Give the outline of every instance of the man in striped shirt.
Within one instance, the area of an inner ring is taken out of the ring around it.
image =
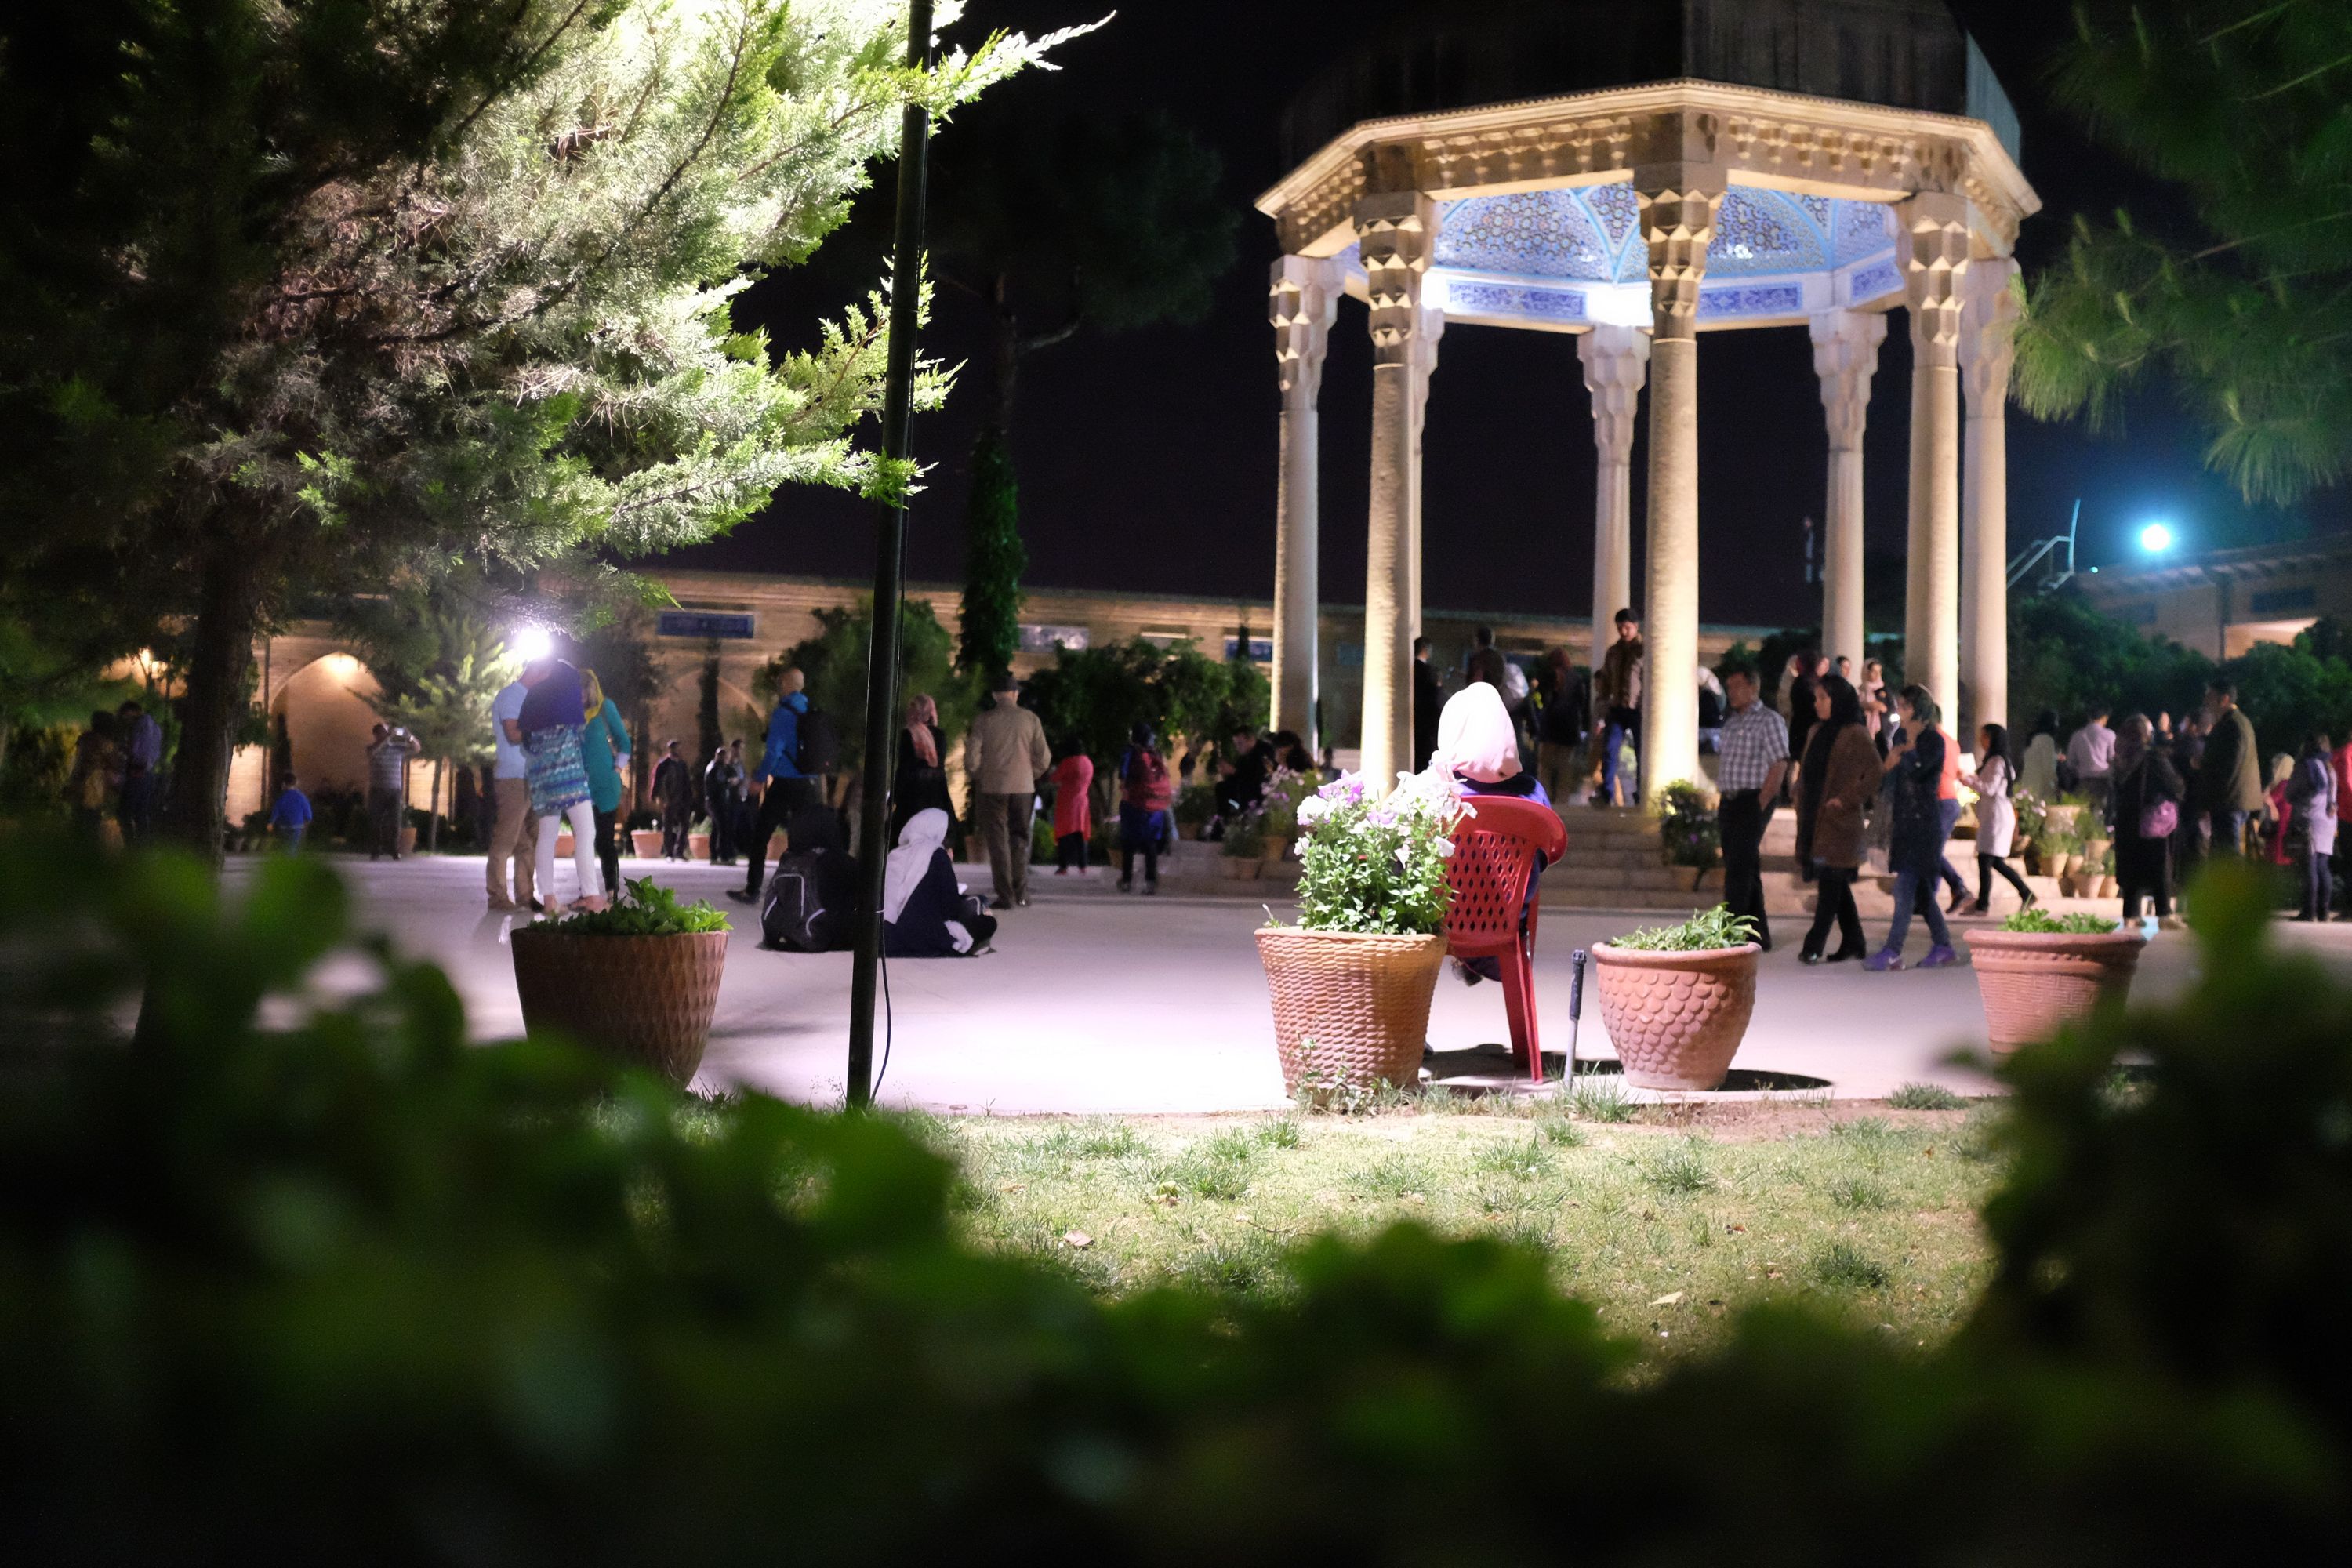
[[[1720,734],[1717,821],[1724,868],[1724,900],[1733,914],[1752,920],[1761,946],[1769,952],[1771,943],[1760,872],[1760,841],[1790,762],[1789,726],[1780,714],[1760,701],[1759,678],[1753,668],[1742,666],[1723,672],[1728,708]]]

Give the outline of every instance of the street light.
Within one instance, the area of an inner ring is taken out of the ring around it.
[[[2167,522],[2152,521],[2143,527],[2138,535],[2138,542],[2142,550],[2151,554],[2162,554],[2170,549],[2175,542],[2174,531]]]
[[[509,637],[508,645],[512,654],[525,663],[534,663],[548,657],[552,647],[551,636],[545,627],[534,624],[518,628]]]

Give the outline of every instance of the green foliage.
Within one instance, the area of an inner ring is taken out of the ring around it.
[[[1206,784],[1185,784],[1175,795],[1171,810],[1179,828],[1198,828],[1216,815],[1215,790]]]
[[[883,0],[765,0],[678,7],[645,0],[512,0],[509,4],[115,0],[88,27],[8,26],[1,124],[16,165],[47,155],[0,233],[0,530],[45,560],[97,555],[163,615],[193,617],[187,703],[199,750],[173,776],[181,831],[214,840],[236,693],[256,630],[312,599],[373,592],[408,574],[650,553],[724,532],[788,484],[824,483],[885,499],[903,494],[914,469],[857,448],[852,433],[880,406],[888,347],[882,292],[777,344],[733,320],[734,300],[764,271],[805,259],[897,146],[904,105],[945,112],[1034,60],[1054,42],[997,33],[922,71],[902,65],[904,10]],[[930,363],[917,374],[916,406],[937,406],[948,377]]]
[[[2118,928],[2115,920],[2085,912],[2074,912],[2056,916],[2045,909],[2036,906],[2012,911],[2003,921],[2000,929],[2004,931],[2034,934],[2113,934]]]
[[[1027,561],[1019,532],[1017,488],[1008,442],[1003,430],[992,425],[982,429],[972,449],[967,514],[966,569],[960,615],[959,667],[974,680],[993,683],[1005,678],[1019,645],[1020,580]]]
[[[1227,819],[1221,845],[1222,853],[1227,858],[1253,859],[1262,857],[1266,847],[1269,832],[1267,816],[1263,809],[1252,808]]]
[[[1318,792],[1320,783],[1319,777],[1278,765],[1266,780],[1263,807],[1267,835],[1293,839],[1298,836],[1298,808]]]
[[[1727,905],[1719,904],[1709,910],[1695,912],[1689,920],[1675,925],[1644,928],[1611,940],[1610,945],[1631,952],[1685,952],[1728,949],[1758,941],[1753,921],[1732,913]]]
[[[1024,689],[1025,703],[1034,709],[1057,746],[1076,746],[1095,760],[1098,784],[1115,787],[1114,770],[1136,723],[1147,724],[1160,738],[1172,773],[1177,742],[1223,740],[1244,722],[1262,726],[1271,700],[1268,681],[1253,663],[1211,659],[1188,640],[1164,647],[1139,637],[1097,648],[1059,650],[1055,665],[1031,675]],[[1180,824],[1189,808],[1181,795],[1177,803]]]
[[[1297,892],[1305,930],[1394,934],[1433,934],[1442,931],[1451,899],[1444,868],[1454,848],[1450,835],[1463,816],[1462,803],[1444,782],[1423,773],[1403,782],[1383,800],[1373,795],[1360,774],[1349,773],[1319,790],[1300,809],[1302,873]]]
[[[457,596],[432,595],[414,587],[383,599],[357,601],[344,608],[341,629],[354,639],[379,689],[372,703],[387,723],[407,728],[419,744],[423,760],[468,767],[489,761],[494,752],[490,708],[498,691],[515,679],[521,663],[508,651],[503,633]]]
[[[1915,1110],[1946,1110],[1965,1109],[1968,1102],[1962,1096],[1940,1086],[1922,1081],[1910,1081],[1901,1085],[1888,1096],[1887,1104],[1894,1109]]]
[[[1666,865],[1691,867],[1703,872],[1716,864],[1720,855],[1719,827],[1713,806],[1699,787],[1684,780],[1668,784],[1663,791],[1656,813],[1659,819],[1661,851]]]
[[[752,691],[765,704],[776,701],[783,671],[797,666],[804,674],[809,702],[834,717],[844,770],[852,772],[863,767],[866,718],[871,657],[872,602],[866,598],[854,607],[827,607],[815,612],[820,631],[770,660],[753,678]],[[977,691],[953,667],[950,637],[925,600],[907,599],[900,607],[899,707],[918,693],[934,696],[943,731],[951,742],[969,723],[977,704]],[[763,731],[767,715],[759,715]]]
[[[2352,1542],[2352,1355],[2338,1321],[2352,1268],[2352,991],[2312,961],[2269,949],[2260,890],[2234,867],[2196,890],[2204,963],[2177,1006],[2098,1019],[2010,1060],[2011,1174],[1987,1211],[1998,1269],[1974,1324],[1950,1344],[1915,1352],[1784,1306],[1748,1313],[1720,1352],[1639,1379],[1591,1309],[1555,1294],[1538,1253],[1404,1226],[1286,1247],[1244,1224],[1192,1269],[1195,1287],[1098,1300],[1065,1267],[973,1253],[952,1239],[952,1167],[887,1119],[814,1114],[752,1093],[700,1103],[597,1058],[541,1043],[468,1047],[457,998],[438,973],[380,951],[376,990],[320,998],[307,978],[351,929],[340,887],[317,861],[272,858],[232,906],[184,861],[105,866],[60,846],[15,844],[0,860],[0,1315],[11,1538],[37,1560],[101,1542],[117,1557],[291,1561],[332,1540],[406,1562],[446,1557],[450,1519],[416,1500],[457,1499],[508,1555],[587,1563],[749,1561],[786,1540],[814,1561],[969,1557],[976,1542],[1146,1562],[1698,1562],[1752,1553],[1762,1518],[1786,1561],[1842,1561],[1864,1526],[1934,1561],[2057,1563],[2231,1560],[2248,1541],[2294,1562],[2339,1561]],[[1869,1295],[1906,1283],[1861,1236],[1802,1254],[1803,1285]],[[1236,1198],[1275,1140],[1235,1128],[1184,1152],[1183,1179]],[[1366,1183],[1404,1199],[1437,1174],[1403,1150]],[[153,1026],[134,1050],[110,1039],[111,1010],[145,988]],[[1055,1158],[1128,1160],[1149,1152],[1079,1131]],[[1541,1184],[1542,1154],[1514,1149],[1501,1176]],[[2133,1094],[2108,1088],[2123,1057],[2148,1064]],[[1765,1510],[1830,1487],[1838,1509]]]
[[[543,928],[569,935],[608,936],[660,936],[728,931],[731,928],[727,915],[703,900],[682,906],[676,892],[646,878],[625,880],[625,893],[603,911],[579,911],[550,923]]]
[[[2352,8],[2319,0],[2209,0],[2157,8],[2121,0],[2093,0],[2078,8],[2077,35],[2055,60],[2056,94],[2097,136],[2172,186],[2166,206],[2186,208],[2190,223],[2146,224],[2121,208],[2105,224],[2080,216],[2064,261],[2034,278],[2016,363],[2020,401],[2041,417],[2087,416],[2095,425],[2115,426],[2134,390],[2161,376],[2210,435],[2206,459],[2252,500],[2287,500],[2341,479],[2352,462],[2352,211],[2343,198],[2352,163],[2342,108],[2352,56]]]

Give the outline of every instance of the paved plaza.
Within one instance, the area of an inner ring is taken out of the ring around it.
[[[902,961],[889,966],[893,1043],[880,1098],[891,1105],[996,1113],[1196,1112],[1267,1109],[1283,1104],[1265,983],[1251,937],[1265,910],[1241,899],[1117,897],[1100,884],[1076,887],[1041,877],[1032,908],[1007,915],[993,953],[971,961]],[[1948,1057],[1984,1039],[1974,981],[1967,968],[1870,976],[1854,964],[1803,967],[1791,931],[1764,962],[1756,1015],[1736,1067],[1785,1088],[1849,1099],[1874,1099],[1912,1079],[1981,1092],[1989,1080]],[[802,955],[761,951],[747,913],[720,896],[740,871],[674,864],[654,872],[661,882],[723,905],[737,917],[715,1029],[698,1087],[753,1086],[799,1101],[833,1102],[841,1096],[851,962],[848,953]],[[403,951],[441,963],[465,998],[473,1035],[488,1041],[521,1031],[507,938],[512,920],[481,910],[479,860],[418,857],[395,864],[337,860],[355,891],[362,925],[389,932]],[[1490,1049],[1508,1038],[1498,986],[1464,987],[1450,973],[1440,984],[1429,1031],[1440,1077],[1474,1079],[1507,1069]],[[1546,909],[1536,979],[1546,1047],[1558,1052],[1569,1039],[1570,952],[1658,917],[1654,914]],[[2190,979],[2195,949],[2185,933],[2165,932],[2144,960],[2137,995],[2161,998]],[[2352,974],[2352,926],[2281,929],[2282,940],[2315,945]],[[1610,1056],[1609,1039],[1589,986],[1579,1051],[1587,1058]],[[362,976],[350,966],[326,975],[329,985],[358,984]]]

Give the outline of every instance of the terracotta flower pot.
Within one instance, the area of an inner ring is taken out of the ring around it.
[[[1247,858],[1230,855],[1221,855],[1218,858],[1219,875],[1228,879],[1255,880],[1262,875],[1264,860],[1254,857]]]
[[[688,858],[695,860],[708,861],[710,856],[710,835],[706,832],[689,834],[688,838]]]
[[[2005,1054],[2021,1045],[2049,1037],[2062,1024],[2085,1017],[2107,1000],[2120,1004],[2126,996],[2145,941],[2137,931],[2088,934],[2025,932],[1975,929],[1966,933],[1993,1051]]]
[[[510,948],[527,1033],[557,1032],[629,1064],[651,1069],[681,1088],[690,1081],[703,1055],[713,1020],[729,936],[723,931],[648,936],[571,935],[551,928],[526,927],[514,931]]]
[[[554,854],[559,860],[572,857],[575,850],[575,837],[570,830],[562,830],[557,834]]]
[[[1296,1092],[1301,1080],[1365,1085],[1375,1079],[1403,1087],[1417,1082],[1433,991],[1445,957],[1445,939],[1441,935],[1386,935],[1321,931],[1267,926],[1255,932],[1270,993],[1278,1059],[1286,1090]]]
[[[399,828],[397,837],[397,846],[400,855],[408,855],[415,852],[418,839],[418,830],[413,826],[404,825]]]
[[[1260,858],[1264,864],[1276,864],[1287,860],[1294,839],[1287,837],[1269,837],[1265,843]]]
[[[1591,949],[1603,1021],[1630,1084],[1649,1089],[1708,1090],[1723,1083],[1753,1012],[1759,945],[1688,952],[1633,952],[1602,942]]]

